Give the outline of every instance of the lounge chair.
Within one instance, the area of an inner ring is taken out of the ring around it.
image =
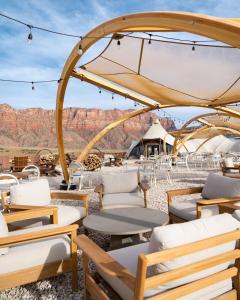
[[[39,179],[33,181],[22,184],[16,185],[10,187],[10,201],[11,205],[15,204],[20,205],[28,205],[37,207],[40,206],[46,206],[53,205],[57,207],[58,213],[58,224],[63,226],[75,223],[82,224],[82,220],[88,213],[88,194],[83,194],[68,192],[51,192],[49,186],[47,179]],[[32,227],[49,224],[49,217],[44,217],[26,221],[16,222],[11,225],[15,228],[21,228]],[[81,206],[77,206],[61,205],[55,202],[55,200],[61,200],[68,201],[72,200],[79,201],[84,205]],[[6,207],[7,199],[8,195],[5,193],[2,194],[3,207]]]
[[[3,216],[0,212],[0,290],[10,288],[44,279],[58,275],[67,272],[72,272],[72,288],[76,291],[78,286],[77,279],[77,248],[73,241],[76,236],[78,225],[72,225],[61,227],[57,225],[49,225],[28,229],[9,232],[6,224],[18,220],[23,220],[37,217],[45,214],[46,210],[45,211],[40,208],[8,214]]]
[[[167,191],[168,201],[168,206],[170,218],[171,222],[183,222],[193,220],[197,218],[205,217],[215,215],[219,213],[218,204],[225,203],[236,203],[240,201],[240,179],[231,178],[220,175],[214,173],[210,173],[207,178],[205,183],[203,187],[190,187],[183,189],[173,190]],[[181,195],[181,198],[174,198]],[[193,195],[190,199],[189,197],[190,195]],[[193,194],[201,194],[199,195],[195,195]]]
[[[220,163],[221,169],[224,176],[226,176],[234,178],[239,178],[240,180],[240,165],[238,164],[234,164],[233,162],[233,158],[229,157],[230,158],[224,158]]]
[[[85,284],[84,299],[107,300],[114,298],[113,293],[118,295],[117,299],[130,300],[141,300],[145,299],[152,300],[194,300],[198,299],[205,300],[236,300],[240,298],[239,279],[240,269],[239,264],[240,252],[236,243],[240,240],[239,222],[227,213],[215,216],[180,224],[173,224],[155,228],[150,239],[150,242],[116,250],[107,253],[84,235],[79,236],[74,240],[82,251]],[[97,270],[97,274],[89,269],[89,262],[93,262]]]
[[[96,186],[95,191],[99,196],[99,209],[107,209],[127,207],[147,207],[147,192],[150,187],[147,182],[139,182],[139,174],[136,172],[120,172],[118,173],[114,173],[106,174],[102,175],[102,184]],[[141,189],[143,192],[143,196],[140,192]]]

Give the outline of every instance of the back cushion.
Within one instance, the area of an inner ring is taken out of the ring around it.
[[[51,201],[50,190],[49,185],[47,179],[39,179],[30,182],[18,185],[11,186],[10,191],[11,199],[11,203],[14,204],[29,205],[44,206],[49,205]]]
[[[4,218],[1,212],[0,213],[0,238],[3,237],[7,237],[8,235],[8,228]],[[8,247],[3,247],[5,248],[0,248],[0,255],[3,255],[8,253]]]
[[[229,157],[230,158],[224,158],[223,160],[225,167],[229,168],[234,167],[233,159]]]
[[[179,224],[174,224],[155,228],[151,236],[149,246],[149,252],[152,253],[197,241],[233,231],[240,227],[240,222],[239,222],[229,214],[222,214],[206,218],[201,219]],[[161,273],[181,267],[222,253],[233,250],[235,247],[235,241],[197,252],[155,265],[151,270],[152,275],[157,273]],[[167,283],[159,288],[163,290],[187,283],[210,275],[225,269],[229,267],[230,262],[228,262],[223,264],[204,270],[171,282]]]
[[[223,198],[225,198],[240,197],[240,180],[235,178],[231,178],[213,173],[210,173],[207,178],[204,186],[202,192],[202,197],[206,199]]]
[[[137,172],[126,172],[124,173],[117,173],[107,174],[102,176],[102,182],[104,186],[104,192],[105,194],[124,193],[130,193],[136,191],[136,190],[138,186],[138,176]]]

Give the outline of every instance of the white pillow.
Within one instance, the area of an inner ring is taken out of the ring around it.
[[[10,199],[12,204],[28,205],[45,206],[49,205],[51,201],[51,198],[49,184],[47,180],[48,179],[40,179],[22,184],[16,185],[10,187]]]
[[[179,224],[175,224],[164,226],[154,228],[153,232],[150,239],[149,248],[149,253],[157,252],[163,250],[194,242],[215,236],[236,230],[240,227],[240,222],[239,222],[229,214],[223,214]],[[222,253],[233,250],[235,247],[235,241],[211,248],[187,255],[158,264],[151,268],[151,275],[168,271],[211,257],[215,256]],[[228,262],[193,274],[165,284],[158,288],[163,290],[185,284],[210,275],[223,270],[229,267],[230,262]]]
[[[136,190],[138,186],[138,173],[136,172],[125,172],[123,173],[116,173],[106,174],[102,175],[102,181],[104,188],[104,192],[105,194],[124,193],[130,193],[136,191]]]
[[[5,221],[5,219],[1,212],[0,213],[0,238],[3,237],[7,237],[8,235],[8,229],[7,225]],[[3,255],[8,253],[8,247],[3,247],[5,248],[0,248],[0,255]]]
[[[202,191],[202,196],[204,199],[225,198],[240,197],[240,180],[235,178],[231,178],[213,173],[209,173]]]

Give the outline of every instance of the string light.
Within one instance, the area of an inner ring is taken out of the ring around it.
[[[114,100],[114,93],[112,93],[112,100]]]
[[[28,35],[28,38],[27,39],[29,44],[33,43],[32,42],[33,37],[32,32],[32,26],[30,25],[28,25],[30,31]]]
[[[34,90],[35,89],[34,84],[34,82],[32,82],[32,90]]]
[[[103,93],[102,92],[100,87],[99,90],[99,94]]]
[[[120,46],[121,44],[120,40],[117,40],[117,45]]]
[[[79,45],[78,51],[77,51],[80,56],[84,53],[83,52],[81,41]],[[82,36],[81,39],[82,41]]]
[[[192,51],[194,52],[195,51],[195,47],[196,41],[193,41]]]
[[[152,34],[149,34],[149,39],[148,44],[151,44]]]

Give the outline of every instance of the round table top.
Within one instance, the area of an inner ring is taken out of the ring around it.
[[[108,209],[89,215],[83,220],[83,224],[86,228],[102,233],[113,235],[127,235],[143,233],[147,232],[152,231],[154,227],[165,225],[169,223],[169,218],[168,214],[163,212],[159,210],[147,208],[135,207],[129,207],[125,208]]]

